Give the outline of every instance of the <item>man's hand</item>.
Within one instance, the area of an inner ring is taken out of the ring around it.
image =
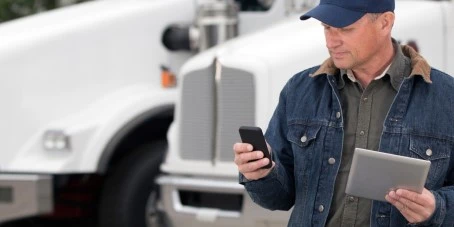
[[[416,223],[423,222],[427,220],[431,217],[435,210],[435,198],[433,194],[428,190],[424,188],[423,192],[421,194],[407,190],[403,189],[398,189],[395,191],[390,191],[385,197],[386,200],[396,207],[407,220],[411,223]]]
[[[239,172],[243,174],[248,180],[257,180],[264,177],[270,173],[275,164],[273,161],[272,167],[268,169],[261,169],[261,167],[265,166],[271,161],[267,158],[263,158],[263,151],[252,151],[252,145],[245,143],[235,143],[233,147],[234,153],[235,154],[234,161],[238,168]],[[271,149],[270,150],[271,153]]]

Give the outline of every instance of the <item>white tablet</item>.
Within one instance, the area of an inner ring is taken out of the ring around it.
[[[399,188],[406,189],[420,193],[422,192],[430,166],[430,161],[407,157],[380,152],[359,148],[355,148],[351,167],[346,188],[346,194],[375,200],[386,201],[385,196],[390,190]]]

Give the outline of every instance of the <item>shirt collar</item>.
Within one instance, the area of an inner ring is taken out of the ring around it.
[[[345,75],[346,73],[347,78],[351,80],[353,82],[357,82],[356,77],[354,75],[353,71],[350,69],[345,70],[341,69],[340,71],[342,75]],[[386,73],[390,67],[391,65],[390,63],[386,68],[380,75],[375,78],[374,79],[374,80],[378,80],[384,77],[387,73]]]

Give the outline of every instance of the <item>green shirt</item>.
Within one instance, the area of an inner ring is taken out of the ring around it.
[[[379,150],[379,144],[385,118],[390,108],[394,98],[404,78],[410,75],[411,69],[411,64],[410,59],[403,54],[401,49],[397,43],[393,40],[395,55],[392,62],[384,76],[378,79],[373,80],[364,90],[358,82],[352,81],[348,76],[346,70],[340,70],[340,74],[337,78],[337,83],[340,95],[342,108],[344,119],[344,138],[342,158],[341,163],[335,183],[335,188],[327,223],[328,227],[340,226],[344,227],[365,226],[370,226],[371,200],[368,199],[355,197],[345,194],[345,190],[352,160],[354,148],[364,148],[372,150]]]

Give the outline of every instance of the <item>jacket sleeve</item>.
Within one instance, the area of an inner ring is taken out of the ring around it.
[[[454,173],[452,170],[448,175],[448,180],[443,188],[439,188],[441,189],[431,191],[434,195],[436,202],[436,208],[434,213],[431,218],[423,222],[419,223],[413,226],[454,226]],[[452,159],[451,162],[454,162]]]
[[[426,221],[414,224],[409,224],[409,226],[432,227],[443,227],[447,226],[451,227],[454,226],[454,173],[453,169],[454,165],[454,151],[451,151],[450,162],[448,170],[447,176],[442,187],[438,189],[434,190],[430,190],[433,194],[435,198],[435,210],[431,217]]]
[[[265,137],[272,149],[272,158],[275,163],[273,170],[265,177],[261,179],[253,181],[249,181],[240,174],[240,183],[244,184],[247,191],[254,202],[265,208],[272,210],[288,210],[294,205],[295,197],[293,166],[293,154],[291,146],[286,137],[287,131],[287,94],[290,90],[292,78],[290,79],[281,92],[278,104],[268,126]]]
[[[451,179],[450,186],[447,186],[440,189],[434,192],[438,207],[437,208],[436,212],[439,216],[439,222],[443,223],[442,226],[454,226],[454,174],[452,171],[451,173]]]

